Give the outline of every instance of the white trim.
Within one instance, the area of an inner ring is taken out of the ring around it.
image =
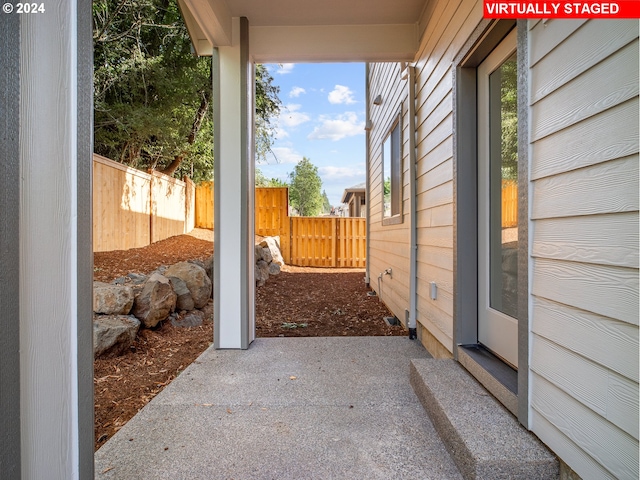
[[[400,61],[412,61],[418,46],[417,26],[413,24],[405,25],[356,25],[304,26],[255,26],[250,28],[250,48],[252,56],[257,63],[319,61],[328,62],[352,61],[367,62]]]
[[[77,479],[80,475],[80,458],[78,359],[78,76],[78,2],[58,2],[43,15],[30,15],[22,18],[20,134],[21,185],[20,226],[20,344],[22,477],[27,478],[54,478]]]
[[[246,19],[233,18],[233,46],[218,48],[219,69],[217,78],[219,91],[214,99],[216,114],[214,122],[216,158],[214,181],[216,197],[214,266],[215,270],[214,293],[214,346],[220,349],[237,349],[246,348],[254,337],[251,301],[254,297],[250,290],[254,288],[253,242],[252,229],[248,222],[253,210],[251,187],[251,166],[247,165],[253,158],[250,152],[252,144],[250,112],[253,101],[252,88],[244,74],[250,75],[248,61],[242,56],[248,46],[241,32],[247,34]]]
[[[489,192],[488,185],[485,179],[489,179],[489,122],[485,121],[489,111],[489,97],[484,93],[489,91],[489,75],[516,51],[517,41],[517,31],[515,28],[491,53],[478,67],[477,71],[478,93],[478,191],[478,340],[517,368],[518,362],[518,320],[511,317],[489,307],[490,270],[489,259],[487,255],[482,252],[489,252],[489,209],[484,207],[489,205]]]

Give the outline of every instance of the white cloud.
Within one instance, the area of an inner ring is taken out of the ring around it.
[[[351,104],[356,103],[353,97],[354,92],[346,86],[340,85],[335,85],[335,88],[328,94],[328,99],[331,104]]]
[[[305,94],[306,92],[307,91],[303,88],[296,86],[294,86],[290,92],[289,95],[289,97],[293,98],[297,98],[298,97],[302,94]]]
[[[291,147],[275,147],[271,149],[275,155],[277,162],[281,164],[296,164],[303,159],[303,155],[297,152]]]
[[[282,109],[279,117],[278,118],[279,123],[285,126],[290,128],[295,127],[309,121],[310,120],[310,116],[304,112],[300,112],[301,105],[297,104],[288,104]]]
[[[364,122],[359,120],[357,114],[353,112],[347,112],[334,118],[323,116],[320,117],[321,125],[315,128],[311,134],[307,138],[311,140],[326,139],[337,141],[342,139],[348,137],[364,134]]]
[[[284,63],[278,65],[278,70],[277,68],[276,73],[281,75],[288,74],[292,72],[296,64],[292,63]]]
[[[344,181],[347,179],[364,180],[366,173],[364,167],[346,166],[320,166],[318,169],[320,176],[327,181]]]
[[[274,135],[276,139],[281,139],[289,137],[289,133],[283,128],[279,126],[277,127],[276,127]]]

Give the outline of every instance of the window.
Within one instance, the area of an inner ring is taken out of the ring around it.
[[[382,219],[384,225],[398,223],[402,223],[402,199],[401,136],[401,115],[399,114],[389,132],[385,138],[382,145],[382,156],[383,164],[382,169],[383,191],[383,214]]]

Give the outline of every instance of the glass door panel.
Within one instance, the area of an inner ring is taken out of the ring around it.
[[[517,141],[517,82],[516,33],[514,29],[478,67],[478,276],[478,341],[517,369],[517,280],[518,276],[517,183],[518,162]]]

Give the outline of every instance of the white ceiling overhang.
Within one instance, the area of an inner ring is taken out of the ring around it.
[[[420,19],[425,10],[426,0],[325,0],[321,1],[299,0],[178,0],[197,55],[211,55],[214,47],[231,45],[233,36],[232,17],[247,17],[249,24],[250,51],[254,61],[261,63],[274,62],[400,61],[412,61],[418,47]]]

